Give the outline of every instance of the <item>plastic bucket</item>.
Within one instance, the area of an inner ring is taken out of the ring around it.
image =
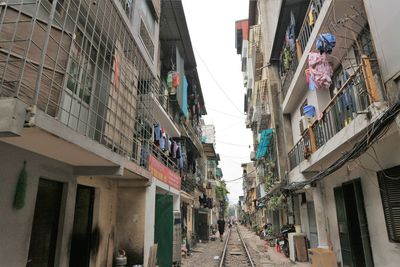
[[[303,111],[305,116],[312,117],[314,117],[316,112],[315,107],[311,105],[307,105],[303,107]]]

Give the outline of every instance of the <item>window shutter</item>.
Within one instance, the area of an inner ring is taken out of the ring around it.
[[[396,167],[379,172],[378,173],[378,179],[380,188],[384,214],[389,238],[390,241],[395,242],[400,242],[400,166],[396,166]]]

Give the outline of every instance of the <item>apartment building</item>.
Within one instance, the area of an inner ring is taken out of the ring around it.
[[[268,25],[265,18],[268,9],[261,9],[257,7],[265,2],[249,1],[249,19],[236,21],[236,43],[237,53],[241,55],[242,69],[244,80],[245,95],[244,100],[244,109],[246,116],[246,127],[251,129],[253,134],[253,150],[249,158],[254,162],[255,174],[255,193],[254,198],[255,212],[254,223],[260,227],[267,223],[274,221],[274,231],[279,232],[280,226],[288,223],[284,202],[277,205],[267,202],[271,199],[282,199],[282,186],[285,182],[287,162],[283,119],[279,104],[280,100],[279,92],[280,88],[280,83],[277,69],[271,67],[266,58],[271,41],[265,37],[268,36]],[[271,18],[269,12],[267,18]]]
[[[301,230],[307,237],[310,247],[326,248],[334,252],[339,266],[395,266],[400,254],[397,250],[398,244],[397,198],[400,156],[394,148],[399,146],[399,97],[398,89],[399,59],[398,45],[400,41],[394,33],[398,20],[394,10],[398,10],[398,3],[362,0],[336,1],[325,0],[299,1],[250,1],[249,26],[255,13],[250,10],[255,7],[260,17],[264,47],[263,72],[267,72],[269,82],[278,81],[276,95],[280,106],[270,112],[281,118],[280,123],[286,154],[286,180],[283,188],[286,198],[287,222],[301,225]],[[315,81],[314,56],[323,61],[323,78]],[[323,51],[321,38],[332,35],[336,38],[334,47]],[[246,95],[247,99],[254,96],[254,90]]]
[[[200,141],[200,121],[206,110],[181,1],[110,0],[104,1],[21,1],[4,1],[0,6],[0,127],[1,221],[1,240],[8,244],[0,249],[0,265],[15,266],[113,266],[118,255],[125,254],[129,265],[147,263],[151,246],[158,244],[158,264],[163,267],[180,261],[181,233],[181,179],[189,172],[205,178],[206,172],[202,164],[203,147]]]

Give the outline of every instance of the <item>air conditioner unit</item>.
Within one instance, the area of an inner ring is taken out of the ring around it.
[[[307,116],[303,116],[300,118],[299,125],[300,133],[302,134],[306,129],[314,123],[315,119],[312,117]]]

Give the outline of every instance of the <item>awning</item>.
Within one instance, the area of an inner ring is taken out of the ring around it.
[[[269,129],[265,130],[262,130],[260,140],[257,151],[256,155],[256,159],[259,159],[268,155],[268,147],[270,146],[273,135],[273,129]]]

